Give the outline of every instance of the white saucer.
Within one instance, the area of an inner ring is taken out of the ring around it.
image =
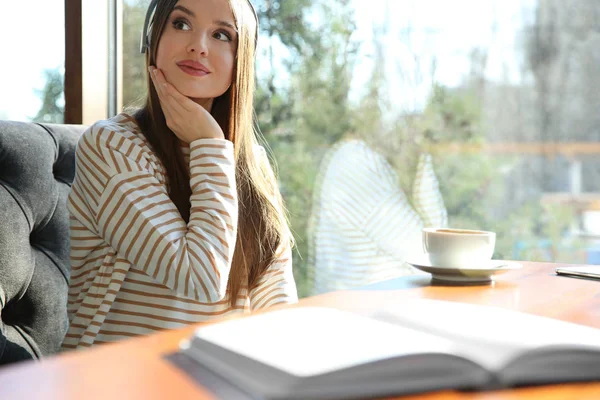
[[[500,274],[505,272],[522,268],[522,264],[514,262],[510,262],[502,260],[491,260],[485,263],[465,266],[460,268],[451,268],[440,266],[435,266],[430,263],[428,257],[423,257],[417,260],[407,261],[408,264],[422,271],[432,274],[432,280],[439,281],[461,283],[487,283],[492,281],[492,276]]]

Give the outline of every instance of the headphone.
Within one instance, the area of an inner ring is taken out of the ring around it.
[[[152,26],[154,16],[158,0],[151,0],[149,7],[146,14],[143,29],[141,34],[140,47],[140,53],[145,53],[146,49],[150,49],[150,37]],[[255,48],[256,48],[258,37],[259,24],[258,23],[258,16],[255,8],[250,0],[246,0],[249,6],[253,13],[256,22],[255,43]]]

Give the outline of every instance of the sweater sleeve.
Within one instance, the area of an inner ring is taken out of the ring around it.
[[[164,182],[160,182],[154,173],[157,166],[150,161],[147,148],[136,144],[116,129],[104,126],[94,126],[81,137],[76,154],[78,181],[87,187],[82,192],[88,205],[92,205],[97,233],[123,258],[179,295],[203,302],[215,302],[224,298],[235,244],[237,224],[237,198],[232,143],[224,140],[210,139],[199,139],[190,144],[190,183],[192,191],[190,220],[187,225],[168,195]]]

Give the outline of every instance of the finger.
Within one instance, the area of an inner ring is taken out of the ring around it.
[[[151,73],[154,85],[156,89],[158,95],[161,102],[161,106],[166,115],[168,114],[173,117],[178,116],[182,118],[186,111],[168,92],[167,89],[169,85],[160,70],[156,68],[152,68],[152,72]]]
[[[157,94],[161,100],[166,100],[166,96],[167,96],[164,91],[164,86],[160,84],[160,83],[157,78],[157,69],[154,67],[150,67],[149,69],[152,82],[157,93]]]
[[[188,113],[175,98],[167,93],[167,88],[163,88],[163,94],[161,100],[161,104],[164,109],[174,118],[185,120],[186,116]]]
[[[157,91],[161,93],[165,98],[165,100],[167,95],[165,91],[166,84],[166,80],[164,79],[164,75],[160,74],[159,73],[159,69],[155,67],[150,67],[151,69],[151,75],[153,83]]]
[[[160,84],[156,78],[157,73],[157,69],[153,67],[149,67],[149,70],[152,81],[156,91],[159,98],[160,105],[164,115],[167,120],[174,121],[173,116],[174,118],[172,106],[170,103],[170,97],[166,92],[165,94],[164,85]]]
[[[161,100],[160,103],[161,109],[163,113],[168,124],[168,125],[172,125],[172,123],[176,121],[179,117],[174,116],[170,106]]]
[[[157,88],[156,90],[161,109],[167,120],[172,120],[173,114],[171,107],[168,101],[168,96],[164,94]]]

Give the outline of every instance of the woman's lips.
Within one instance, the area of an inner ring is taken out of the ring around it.
[[[203,70],[197,69],[184,65],[178,65],[179,68],[186,73],[193,76],[204,76],[209,74],[207,72]]]
[[[201,63],[195,60],[184,60],[177,62],[178,67],[188,74],[194,76],[204,76],[210,73],[209,69]]]

